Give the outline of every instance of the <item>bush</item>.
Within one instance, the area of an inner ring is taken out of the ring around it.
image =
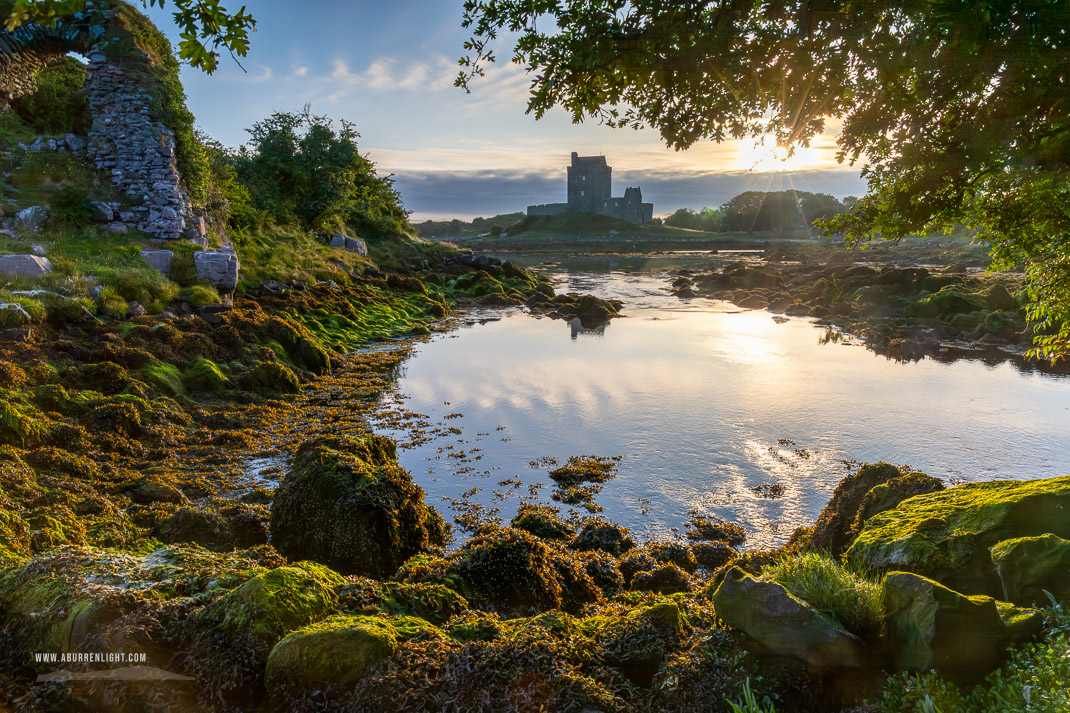
[[[850,570],[827,554],[819,553],[807,553],[800,555],[790,556],[781,560],[765,573],[765,577],[781,584],[791,592],[817,609],[831,614],[849,631],[863,638],[875,637],[880,634],[882,617],[880,585]]]
[[[88,97],[81,92],[85,83],[86,67],[74,57],[66,56],[40,70],[37,75],[37,90],[31,94],[20,96],[11,105],[16,114],[31,126],[36,133],[50,135],[70,133],[87,135],[91,122]]]

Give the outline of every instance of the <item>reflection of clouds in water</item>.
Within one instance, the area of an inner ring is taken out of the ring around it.
[[[429,503],[476,485],[485,488],[473,501],[502,508],[507,520],[519,495],[504,503],[492,501],[496,480],[515,474],[526,486],[543,484],[542,499],[549,499],[547,471],[527,468],[527,461],[551,454],[562,461],[577,454],[626,455],[618,477],[607,484],[597,502],[606,508],[605,515],[637,530],[667,535],[685,522],[691,507],[746,524],[750,547],[780,544],[799,525],[814,519],[846,472],[840,458],[908,463],[939,477],[960,473],[967,479],[1061,475],[1070,470],[1070,445],[1063,436],[1070,382],[965,362],[946,365],[928,361],[903,366],[875,357],[860,347],[816,344],[816,329],[805,319],[777,325],[765,311],[742,312],[727,303],[702,300],[681,301],[667,293],[665,280],[618,274],[611,279],[573,280],[569,284],[625,301],[624,319],[614,320],[599,338],[571,338],[571,323],[516,314],[426,343],[407,364],[399,389],[412,397],[406,406],[465,433],[402,452],[401,459],[427,491]],[[479,443],[486,453],[477,470],[497,469],[490,479],[450,471],[445,460],[425,461],[438,445],[472,438],[477,430],[492,434]],[[780,483],[785,493],[778,499],[761,498],[749,489],[764,483]],[[449,412],[464,412],[464,419],[442,421]],[[795,439],[799,445],[777,444],[778,437]]]

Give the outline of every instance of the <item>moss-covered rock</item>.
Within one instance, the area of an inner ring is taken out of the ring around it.
[[[717,569],[734,560],[740,553],[725,542],[701,542],[691,545],[692,552],[698,565],[711,569]]]
[[[626,528],[601,518],[590,518],[585,520],[578,534],[570,545],[571,548],[580,551],[600,550],[618,557],[636,546],[635,540],[631,536],[630,531]]]
[[[959,683],[977,682],[1000,663],[1007,640],[1007,632],[994,599],[983,596],[965,596],[930,579],[906,572],[891,572],[884,578],[882,595],[888,638],[893,649],[896,669],[903,671],[936,671]]]
[[[599,614],[582,619],[577,623],[580,629],[588,633],[600,657],[605,663],[618,669],[635,685],[646,686],[657,672],[669,651],[680,643],[691,626],[678,604],[674,600],[661,598],[621,613],[609,615]]]
[[[197,356],[183,370],[183,385],[192,392],[204,394],[214,394],[222,392],[229,387],[229,380],[218,364],[203,356]]]
[[[921,472],[913,472],[873,487],[865,494],[860,503],[851,532],[859,532],[869,518],[881,512],[895,508],[902,502],[912,497],[940,491],[945,489],[943,482],[938,479]]]
[[[279,394],[296,394],[301,392],[301,385],[293,371],[283,364],[276,362],[261,362],[241,378],[240,382],[244,387],[268,393]]]
[[[267,531],[263,521],[262,513],[254,505],[237,504],[218,510],[199,507],[189,507],[181,508],[171,516],[157,523],[152,535],[164,543],[193,542],[212,550],[223,551],[252,547],[267,543]]]
[[[513,528],[524,530],[542,539],[566,541],[574,538],[575,532],[573,527],[560,518],[559,509],[549,506],[526,503],[520,506],[516,515],[510,523]]]
[[[1028,606],[1049,604],[1047,591],[1058,601],[1065,603],[1070,602],[1070,541],[1049,533],[1041,536],[1016,538],[1001,542],[992,547],[990,552],[1002,585],[1003,599],[1013,603]]]
[[[291,685],[305,688],[346,687],[354,684],[397,651],[399,642],[419,637],[427,638],[441,636],[440,632],[426,621],[413,617],[384,618],[380,617],[338,615],[291,633],[273,648],[267,660],[265,677],[269,690]]]
[[[833,555],[842,554],[850,545],[855,533],[854,526],[859,517],[859,510],[865,497],[873,488],[904,476],[902,472],[891,464],[881,462],[874,464],[866,464],[855,473],[846,477],[840,482],[827,505],[823,509],[815,525],[809,534],[807,544],[814,549],[826,551]]]
[[[690,591],[691,587],[691,582],[686,572],[674,563],[670,562],[658,566],[652,570],[637,573],[632,580],[631,589],[637,591],[650,591],[662,594],[669,594]]]
[[[575,611],[584,604],[598,601],[602,594],[585,570],[582,562],[565,550],[554,547],[524,531],[510,528],[494,528],[473,538],[449,558],[445,576],[459,582],[465,596],[472,602],[510,613],[525,614],[559,608]]]
[[[187,499],[183,492],[173,485],[154,476],[143,476],[121,486],[121,492],[131,499],[134,503],[145,504],[161,503],[181,505],[186,503]]]
[[[379,612],[395,615],[413,615],[439,626],[469,608],[467,600],[451,588],[437,583],[418,583],[378,582],[363,578],[339,588],[338,592],[340,609],[353,614]]]
[[[936,580],[963,593],[1002,596],[1003,589],[989,550],[1004,540],[1050,534],[1066,539],[1070,539],[1070,476],[1060,478],[1028,481],[994,481],[964,484],[943,491],[915,497],[869,519],[846,555],[852,561],[881,571],[898,570],[913,572]]]
[[[395,444],[388,438],[377,436],[362,437],[322,436],[304,444],[297,451],[292,468],[276,490],[271,510],[271,533],[274,546],[288,558],[319,561],[345,574],[360,574],[383,577],[394,573],[402,563],[414,554],[445,544],[449,528],[436,511],[423,503],[423,491],[397,463]]]
[[[773,654],[795,658],[818,670],[856,668],[862,664],[861,641],[833,620],[826,617],[778,583],[758,580],[737,567],[730,570],[713,594],[712,599],[717,615],[733,628],[741,631],[764,646]]]
[[[270,646],[290,632],[324,618],[337,611],[338,599],[335,590],[346,583],[340,575],[314,562],[301,562],[290,566],[276,568],[253,577],[212,604],[200,617],[199,626],[216,628],[225,633],[250,637],[260,644]]]

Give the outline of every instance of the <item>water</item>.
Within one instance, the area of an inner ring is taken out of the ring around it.
[[[805,318],[775,321],[767,311],[740,311],[731,304],[705,299],[682,301],[668,294],[665,275],[575,272],[556,275],[558,291],[581,291],[624,300],[626,316],[594,332],[578,330],[565,322],[512,311],[496,321],[476,322],[422,345],[405,363],[398,385],[407,407],[456,432],[399,452],[401,460],[447,519],[452,515],[450,500],[468,492],[467,501],[498,509],[507,522],[524,496],[549,501],[553,484],[546,469],[528,463],[550,455],[563,464],[570,454],[621,455],[618,474],[596,498],[607,517],[649,536],[670,537],[680,534],[692,510],[717,515],[746,525],[749,547],[781,545],[796,527],[814,519],[848,469],[844,461],[885,461],[908,465],[951,482],[1052,477],[1070,473],[1070,378],[1021,371],[1010,363],[987,365],[978,361],[896,363],[854,344],[820,344],[824,331]],[[784,495],[769,500],[751,489],[764,484],[780,484]]]

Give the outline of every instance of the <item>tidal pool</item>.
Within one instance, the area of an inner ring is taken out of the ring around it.
[[[496,509],[506,523],[524,498],[549,502],[553,488],[544,459],[552,457],[562,464],[572,455],[622,456],[617,477],[606,484],[596,500],[608,518],[635,529],[640,536],[680,536],[692,510],[743,523],[748,533],[747,548],[781,545],[797,526],[813,521],[852,462],[886,461],[909,466],[951,482],[1052,477],[1070,474],[1070,378],[1023,371],[1009,362],[993,365],[975,361],[897,363],[851,343],[822,343],[825,331],[803,317],[784,320],[765,311],[743,311],[728,303],[703,299],[683,301],[669,295],[664,274],[576,271],[554,274],[557,291],[584,291],[625,300],[625,316],[592,333],[555,319],[533,317],[519,310],[480,319],[418,346],[402,367],[395,397],[439,426],[439,437],[399,451],[400,460],[447,519],[470,503]],[[771,484],[782,486],[780,497],[766,498],[754,489]],[[405,442],[407,433],[390,434]]]

